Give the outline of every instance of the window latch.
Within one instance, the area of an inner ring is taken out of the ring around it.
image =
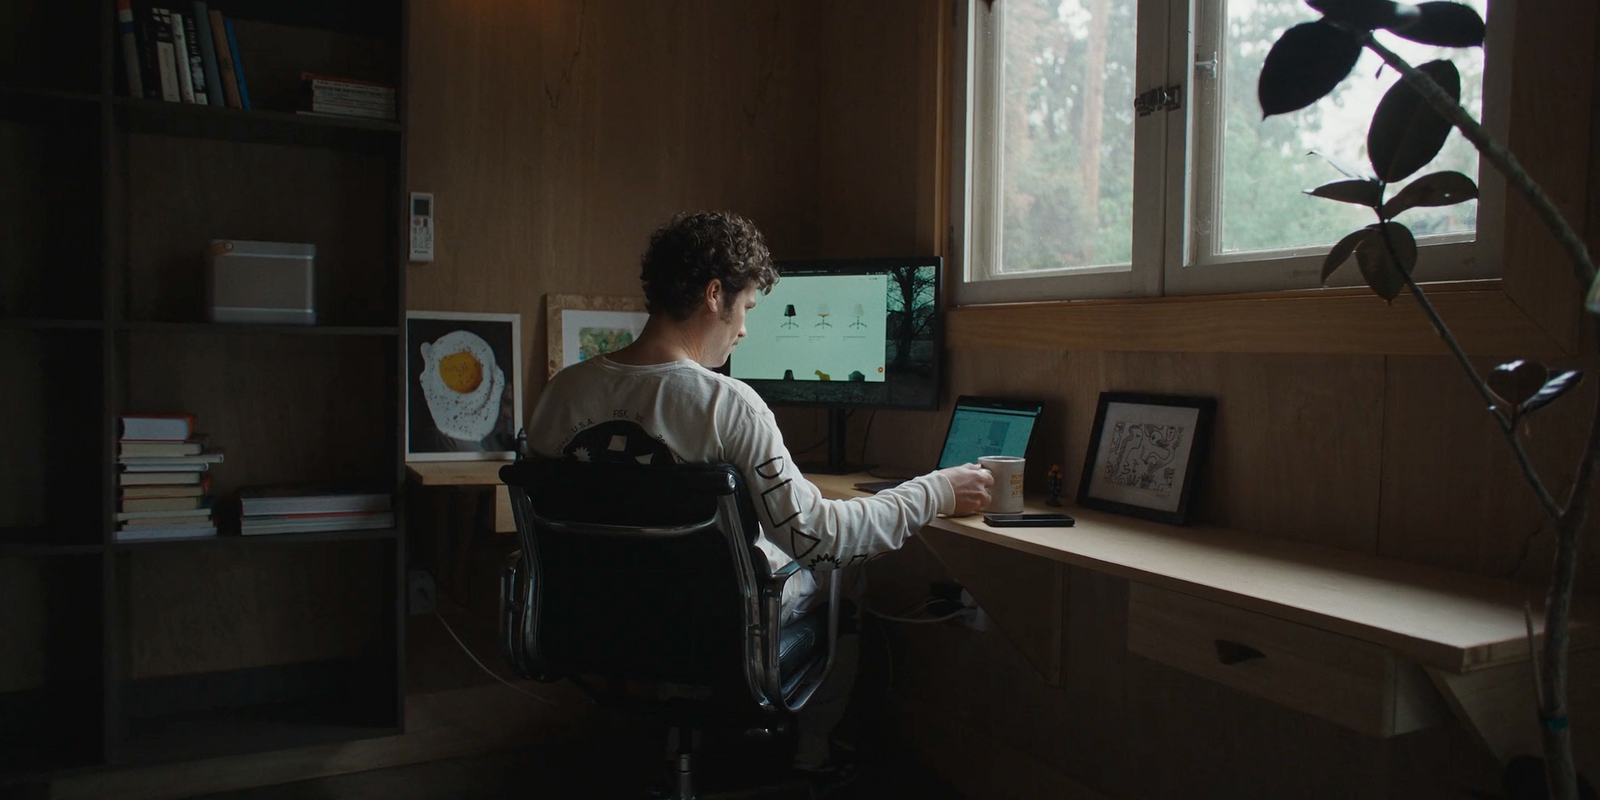
[[[1147,116],[1157,111],[1171,111],[1181,109],[1182,95],[1181,84],[1172,86],[1154,88],[1137,95],[1134,101],[1134,107],[1139,117]]]

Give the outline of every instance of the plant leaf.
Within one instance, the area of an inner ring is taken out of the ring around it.
[[[1447,47],[1465,47],[1482,46],[1485,38],[1485,23],[1476,10],[1466,5],[1454,2],[1424,2],[1412,9],[1413,13],[1401,15],[1396,21],[1379,25],[1406,39],[1423,44]]]
[[[1501,364],[1488,373],[1485,380],[1491,391],[1501,405],[1515,416],[1520,415],[1522,405],[1539,393],[1549,380],[1549,371],[1539,363],[1523,360],[1516,360]]]
[[[1347,177],[1356,180],[1372,180],[1373,178],[1358,167],[1322,151],[1312,150],[1307,153],[1321,158]]]
[[[1264,117],[1291,112],[1307,107],[1331,92],[1350,73],[1363,48],[1354,33],[1324,20],[1291,26],[1275,43],[1265,58],[1258,81],[1258,98]]]
[[[1527,415],[1551,403],[1579,384],[1585,374],[1579,370],[1569,370],[1561,373],[1550,371],[1548,380],[1544,384],[1535,394],[1522,402],[1519,407],[1519,415]]]
[[[1321,274],[1321,283],[1325,285],[1328,279],[1341,266],[1346,263],[1360,241],[1364,238],[1374,234],[1373,228],[1367,227],[1349,234],[1336,243],[1325,259]]]
[[[1304,192],[1313,196],[1375,208],[1382,204],[1382,185],[1374,180],[1347,180],[1329,183]]]
[[[1369,287],[1381,297],[1390,302],[1396,298],[1406,285],[1405,277],[1410,274],[1415,265],[1417,252],[1414,238],[1405,226],[1394,222],[1388,222],[1381,228],[1376,225],[1368,227],[1371,233],[1358,241],[1355,248],[1355,254],[1358,265]],[[1388,235],[1388,242],[1385,241],[1385,228]],[[1394,245],[1392,253],[1388,244]]]
[[[1307,0],[1307,4],[1333,22],[1350,27],[1366,30],[1398,24],[1402,15],[1402,10],[1396,3],[1385,0]]]
[[[1405,210],[1416,207],[1447,206],[1478,198],[1478,186],[1468,177],[1456,171],[1441,171],[1417,178],[1382,206],[1381,214],[1386,219],[1391,219]]]
[[[1402,79],[1391,87],[1377,106],[1369,130],[1367,143],[1369,158],[1377,177],[1387,183],[1395,183],[1405,179],[1432,160],[1442,147],[1451,130],[1451,124],[1429,105],[1421,95]],[[1460,101],[1460,76],[1455,66],[1449,61],[1437,60],[1422,64],[1418,69],[1438,84],[1453,101]]]

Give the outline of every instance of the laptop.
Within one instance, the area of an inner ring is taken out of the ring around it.
[[[1031,440],[1037,418],[1043,409],[1043,404],[1035,401],[969,396],[963,395],[956,400],[936,470],[976,462],[980,456],[999,455],[1023,457]],[[909,478],[856,483],[854,488],[874,493],[900,485]]]

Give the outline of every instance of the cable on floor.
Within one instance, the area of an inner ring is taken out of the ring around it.
[[[435,610],[432,614],[439,620],[451,637],[477,666],[489,675],[512,690],[550,707],[559,707],[559,704],[549,699],[531,693],[507,680],[488,668],[468,647],[439,612]]]

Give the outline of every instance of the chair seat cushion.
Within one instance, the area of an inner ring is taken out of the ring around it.
[[[825,648],[820,646],[827,638],[827,608],[818,609],[791,621],[782,628],[779,639],[779,664],[781,677],[786,682],[797,672],[809,664],[815,656],[825,656]]]

